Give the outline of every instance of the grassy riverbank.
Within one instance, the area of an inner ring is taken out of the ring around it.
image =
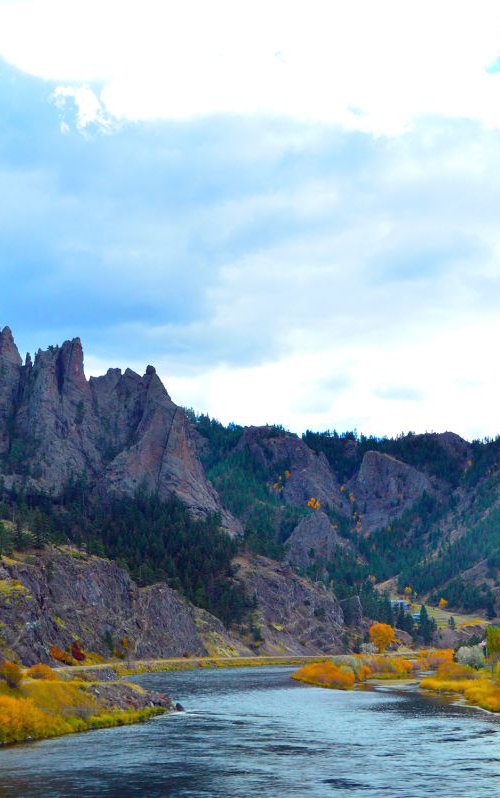
[[[324,688],[348,690],[367,682],[385,679],[405,681],[413,677],[417,686],[423,690],[439,694],[446,694],[462,698],[469,704],[493,712],[500,712],[500,670],[498,666],[495,670],[485,668],[477,669],[453,662],[453,650],[423,652],[413,657],[402,658],[386,655],[373,656],[359,655],[334,657],[326,661],[307,664],[292,674],[293,679]],[[434,671],[431,675],[422,676],[427,671]]]
[[[53,671],[53,677],[38,679],[23,675],[16,687],[0,680],[0,745],[36,740],[62,735],[141,722],[155,715],[163,713],[169,709],[168,703],[154,706],[147,691],[137,685],[124,682],[99,682],[69,679],[66,675],[59,677]]]
[[[138,685],[122,680],[128,675],[152,672],[188,670],[203,668],[251,667],[277,665],[300,665],[307,661],[324,661],[326,657],[275,657],[235,658],[201,657],[193,658],[142,660],[126,662],[105,662],[91,665],[63,666],[53,669],[47,666],[37,666],[33,669],[18,669],[18,682],[15,686],[0,678],[0,745],[37,740],[62,735],[141,722],[172,708],[167,698],[150,693]],[[149,706],[160,698],[165,705]],[[38,679],[30,675],[39,668]]]
[[[498,668],[494,671],[483,668],[479,670],[455,663],[439,667],[434,675],[425,677],[420,683],[420,688],[434,693],[447,694],[465,699],[468,704],[493,712],[500,712],[500,669]]]

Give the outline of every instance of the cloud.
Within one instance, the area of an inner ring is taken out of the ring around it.
[[[0,55],[23,71],[68,86],[99,84],[98,103],[105,113],[122,120],[191,119],[214,114],[261,114],[340,125],[347,129],[382,134],[401,133],[421,115],[435,114],[473,119],[493,128],[500,126],[499,85],[494,65],[499,54],[498,36],[500,9],[494,0],[480,0],[474,7],[449,0],[402,3],[398,0],[353,0],[349,3],[335,3],[325,0],[236,3],[225,0],[186,0],[182,3],[166,3],[162,0],[110,0],[106,1],[25,0],[0,6]]]
[[[93,90],[86,86],[75,87],[69,86],[58,86],[52,94],[52,100],[61,113],[61,132],[69,133],[71,126],[69,120],[76,120],[77,130],[84,131],[88,128],[96,127],[102,132],[110,132],[116,127],[116,123],[106,110],[101,101]]]
[[[378,388],[376,388],[374,392],[376,396],[382,399],[386,399],[396,401],[418,401],[426,398],[424,393],[420,389],[409,386],[393,386],[385,386]]]
[[[284,423],[292,429],[353,428],[378,434],[451,427],[468,436],[496,433],[499,378],[490,363],[495,362],[500,292],[498,215],[500,211],[499,133],[482,117],[466,119],[437,114],[415,116],[408,130],[398,116],[397,135],[388,136],[392,123],[378,127],[369,108],[353,126],[297,111],[294,117],[249,112],[135,121],[131,109],[107,129],[111,109],[105,97],[117,76],[115,60],[105,61],[107,9],[95,60],[89,57],[89,37],[96,19],[90,3],[81,53],[60,55],[56,32],[50,64],[40,48],[27,56],[19,39],[9,39],[10,57],[44,78],[31,77],[14,68],[0,65],[0,103],[6,120],[0,131],[0,320],[12,326],[24,351],[80,334],[84,339],[89,374],[115,365],[143,370],[149,361],[156,364],[175,400],[228,421]],[[63,109],[50,100],[62,85]],[[129,25],[130,7],[125,4],[123,26]],[[345,87],[351,105],[357,92]],[[386,105],[394,99],[389,85]]]

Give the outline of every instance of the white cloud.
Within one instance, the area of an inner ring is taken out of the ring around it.
[[[497,398],[500,391],[500,374],[491,365],[491,349],[487,342],[500,340],[500,321],[489,320],[432,333],[409,342],[394,341],[382,348],[368,345],[326,348],[306,355],[297,353],[277,360],[246,368],[219,367],[194,376],[178,376],[162,369],[164,381],[174,401],[211,414],[226,423],[233,421],[244,424],[282,423],[293,431],[335,429],[339,431],[356,428],[366,434],[395,435],[405,431],[444,431],[450,429],[469,439],[498,434],[497,413]],[[338,379],[339,387],[324,386],[325,374]],[[384,395],[386,385],[403,387]]]
[[[292,429],[353,428],[379,434],[450,427],[467,436],[497,433],[499,378],[494,367],[498,337],[500,170],[498,151],[500,76],[485,71],[500,53],[500,8],[496,2],[369,0],[292,2],[153,2],[54,0],[5,3],[0,2],[0,55],[24,71],[55,82],[61,132],[69,133],[72,116],[81,132],[94,126],[121,133],[114,138],[69,136],[50,139],[50,165],[34,166],[31,144],[27,167],[2,176],[2,227],[19,266],[31,244],[34,264],[55,263],[44,277],[48,309],[52,300],[71,335],[88,321],[89,334],[98,329],[88,360],[89,374],[117,364],[143,370],[148,360],[154,361],[174,399],[227,421],[284,423]],[[226,113],[226,119],[191,125],[120,125],[121,120],[190,119],[213,113]],[[61,312],[69,295],[74,297],[70,318]]]
[[[93,90],[86,86],[73,87],[69,86],[59,86],[52,94],[52,100],[63,116],[67,113],[68,105],[73,105],[76,109],[76,126],[82,132],[87,128],[94,125],[103,131],[110,131],[115,127],[115,123]],[[70,126],[62,119],[61,124],[61,132],[66,133],[70,132]]]
[[[0,54],[21,69],[45,78],[76,85],[97,81],[101,86],[99,100],[107,113],[121,119],[188,118],[215,113],[283,115],[381,133],[399,133],[420,114],[436,114],[474,118],[489,126],[500,127],[500,78],[485,70],[500,54],[500,8],[495,0],[446,0],[434,1],[368,0],[282,0],[245,2],[232,0],[185,0],[181,3],[163,0],[108,0],[104,3],[93,0],[21,0],[0,6]]]

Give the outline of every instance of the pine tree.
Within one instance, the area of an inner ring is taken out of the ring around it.
[[[436,627],[435,621],[429,617],[426,607],[422,604],[420,612],[419,619],[420,634],[425,644],[429,644],[432,640]]]
[[[34,547],[38,549],[43,549],[46,545],[48,541],[48,519],[38,510],[37,510],[34,517],[33,529],[34,541]]]
[[[26,547],[26,536],[23,530],[22,523],[20,516],[17,513],[16,517],[14,531],[13,540],[14,548],[19,551],[23,551]]]

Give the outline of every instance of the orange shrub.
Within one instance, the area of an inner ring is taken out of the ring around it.
[[[463,665],[453,662],[445,662],[439,666],[435,675],[435,678],[443,680],[465,680],[475,679],[477,676],[477,671],[469,666]]]
[[[62,662],[67,665],[73,665],[74,661],[72,657],[68,654],[62,651],[58,646],[55,645],[50,648],[49,652],[52,658],[59,662]]]
[[[56,680],[57,676],[53,669],[49,666],[42,663],[29,667],[26,673],[27,676],[33,679],[52,680]]]
[[[363,658],[365,663],[376,678],[401,678],[410,674],[414,669],[414,663],[408,660],[400,657],[392,657],[377,655]]]
[[[426,658],[430,669],[438,668],[440,665],[453,662],[454,653],[453,649],[445,649],[441,650],[435,650],[426,652]]]
[[[367,680],[372,674],[372,669],[366,664],[364,663],[359,666],[357,670],[356,677],[359,682],[363,682]]]
[[[350,689],[354,686],[355,680],[355,674],[351,669],[341,666],[337,666],[331,662],[321,662],[306,665],[301,668],[292,674],[292,678],[297,680],[316,685],[336,689]]]
[[[54,717],[47,715],[37,708],[31,699],[27,698],[18,699],[7,696],[0,696],[0,744],[19,742],[28,739],[38,739],[64,733],[72,728],[61,718]]]
[[[6,661],[0,665],[0,678],[5,680],[10,688],[15,689],[19,686],[22,680],[22,669],[15,663]]]
[[[484,672],[478,672],[472,668],[453,662],[442,664],[434,675],[424,678],[421,683],[422,688],[439,692],[463,695],[468,702],[493,712],[500,712],[500,680]]]

